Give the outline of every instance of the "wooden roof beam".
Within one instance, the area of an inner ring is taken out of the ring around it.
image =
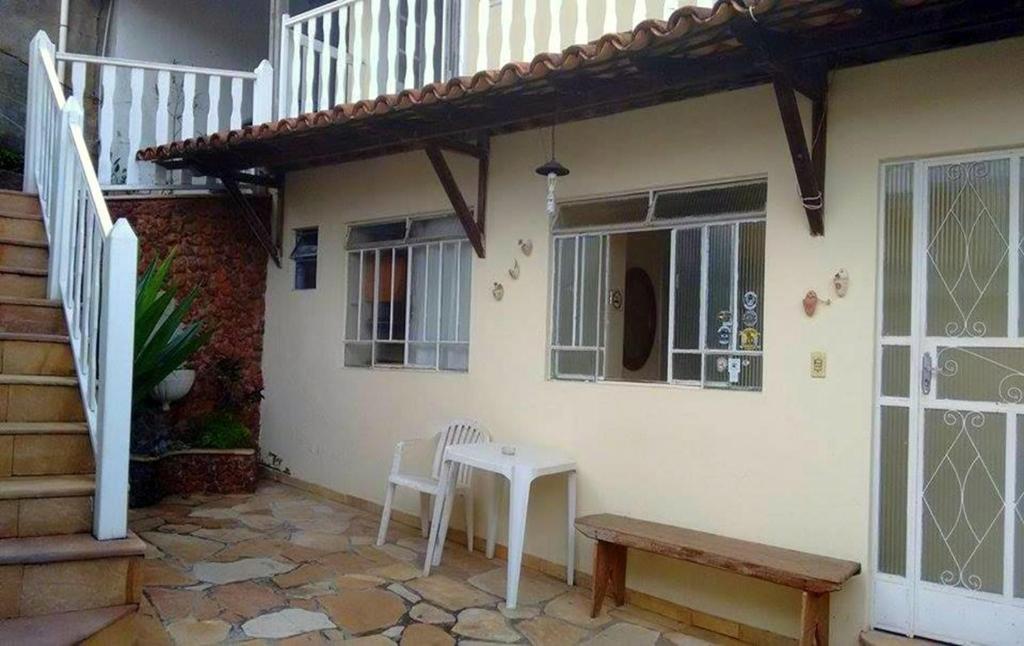
[[[821,100],[825,93],[825,77],[820,71],[821,64],[808,64],[783,58],[782,53],[786,48],[785,37],[774,32],[758,27],[754,23],[738,18],[730,23],[730,28],[737,38],[751,53],[755,65],[769,73],[774,78],[781,76],[787,77],[787,83],[798,92],[813,101]]]
[[[450,138],[442,138],[428,141],[426,146],[434,145],[444,150],[473,157],[479,160],[485,159],[489,153],[488,149],[479,145],[475,145],[458,139]]]

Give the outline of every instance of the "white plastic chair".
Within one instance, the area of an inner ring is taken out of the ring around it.
[[[431,502],[437,504],[442,487],[439,479],[443,454],[446,448],[451,445],[490,442],[492,436],[475,421],[463,419],[451,420],[433,439],[427,438],[403,441],[396,444],[376,545],[384,545],[390,518],[394,494],[398,485],[420,492],[420,514],[422,537],[428,537],[431,518]],[[430,441],[435,441],[435,452],[430,475],[406,473],[401,470],[402,453],[411,445]],[[473,552],[474,505],[471,486],[472,468],[461,466],[458,474],[454,495],[463,497],[466,520],[468,551]]]

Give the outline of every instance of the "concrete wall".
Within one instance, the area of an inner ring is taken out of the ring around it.
[[[23,147],[28,54],[30,41],[37,31],[44,29],[55,44],[58,40],[59,0],[0,0],[0,146],[11,148],[20,153]],[[100,0],[74,0],[69,6],[68,50],[95,55],[102,33],[101,11],[104,3]]]
[[[1024,71],[1005,62],[1024,59],[1024,38],[837,72],[833,80],[829,117],[826,237],[811,238],[772,92],[766,85],[559,127],[559,158],[573,171],[558,190],[567,199],[758,175],[768,179],[764,305],[765,352],[763,392],[729,392],[656,385],[555,382],[546,379],[550,240],[542,183],[531,170],[544,158],[538,131],[498,137],[492,145],[486,260],[474,260],[469,373],[455,374],[343,368],[346,227],[348,222],[448,209],[444,194],[422,153],[293,173],[289,176],[285,227],[320,226],[318,290],[293,291],[291,265],[269,271],[264,366],[263,448],[279,455],[295,476],[346,493],[380,502],[395,441],[430,435],[441,421],[458,415],[479,418],[503,441],[556,445],[577,457],[580,469],[578,513],[615,512],[860,561],[866,571],[832,599],[833,643],[852,644],[869,621],[870,511],[878,177],[882,160],[1024,144]],[[642,555],[631,557],[629,586],[711,613],[791,635],[797,630],[798,595],[775,586]],[[535,484],[525,540],[528,552],[559,563],[564,558],[564,483],[551,479]],[[839,267],[849,270],[850,294],[809,319],[800,302],[808,288],[823,293]],[[828,352],[828,378],[810,378],[810,352]],[[579,538],[578,567],[588,571],[592,546]],[[505,297],[498,303],[489,294],[494,281],[505,280]],[[533,239],[533,256],[521,258],[516,240]],[[523,267],[518,282],[505,279],[515,256]],[[397,501],[399,508],[415,513],[416,499],[406,494]],[[455,165],[466,186],[476,180],[466,164]]]
[[[112,21],[110,55],[123,58],[236,70],[253,70],[263,58],[269,58],[269,0],[178,0],[172,3],[161,0],[120,0],[116,3]]]

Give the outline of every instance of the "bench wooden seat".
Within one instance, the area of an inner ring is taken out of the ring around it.
[[[803,591],[800,646],[823,645],[828,644],[829,608],[829,594],[842,588],[846,581],[860,573],[861,567],[859,563],[751,542],[694,530],[609,514],[599,514],[579,518],[576,522],[576,529],[597,542],[594,559],[592,616],[599,614],[605,595],[610,592],[617,606],[625,602],[625,577],[627,548],[632,548],[767,581]]]

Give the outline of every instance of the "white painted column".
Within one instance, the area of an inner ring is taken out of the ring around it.
[[[142,124],[142,99],[144,71],[138,67],[130,70],[130,80],[131,100],[129,116],[129,142],[128,151],[124,159],[126,170],[126,184],[139,184],[139,164],[134,157],[140,147]]]
[[[207,117],[206,134],[212,134],[218,132],[219,128],[220,97],[221,87],[221,77],[216,75],[210,75],[208,81],[209,107]]]
[[[398,27],[398,16],[399,0],[388,0],[389,13],[388,16],[388,33],[386,50],[387,52],[386,58],[382,65],[387,75],[385,88],[386,94],[394,94],[398,88],[398,40],[399,36]]]
[[[100,385],[97,432],[97,456],[94,503],[94,534],[98,540],[118,539],[127,536],[128,472],[132,390],[136,276],[137,266],[137,238],[125,219],[119,219],[114,225],[103,249],[102,304],[99,346],[99,381]]]
[[[322,18],[323,39],[319,59],[319,88],[317,105],[316,110],[323,110],[331,107],[330,77],[333,66],[331,51],[331,37],[333,25],[332,19],[333,13],[325,13]]]
[[[348,94],[348,82],[349,34],[349,28],[348,17],[350,12],[355,10],[354,6],[343,6],[338,11],[338,36],[337,56],[335,62],[335,82],[334,105],[340,105],[346,102]]]
[[[375,98],[381,94],[380,69],[381,30],[383,26],[381,22],[382,4],[388,0],[369,0],[371,8],[370,31],[370,49],[367,60],[369,76],[369,94],[366,98]]]
[[[292,28],[285,25],[291,16],[286,13],[281,16],[281,25],[279,55],[277,63],[278,67],[277,106],[277,118],[283,118],[288,116],[290,101],[289,93],[290,83],[289,74],[290,66],[289,62]]]
[[[253,110],[252,121],[253,125],[270,122],[273,118],[273,94],[274,72],[272,65],[268,60],[264,59],[254,71],[256,75],[253,88]]]
[[[100,83],[101,87],[99,119],[98,123],[99,139],[98,168],[98,178],[102,185],[112,183],[112,144],[114,129],[114,109],[116,86],[117,67],[109,65],[102,65],[100,71]],[[184,111],[191,113],[191,102],[185,102]]]
[[[504,65],[512,60],[511,37],[511,33],[513,17],[513,6],[514,0],[501,0],[500,13],[500,25],[501,45],[498,66]]]
[[[563,4],[563,0],[549,0],[550,4],[549,7],[550,15],[549,19],[550,27],[548,42],[548,52],[559,52],[563,49],[562,45],[561,30],[561,20]]]
[[[478,22],[477,35],[478,39],[477,48],[477,61],[476,68],[473,72],[480,71],[488,69],[488,58],[490,22],[490,0],[476,0],[478,9]]]

